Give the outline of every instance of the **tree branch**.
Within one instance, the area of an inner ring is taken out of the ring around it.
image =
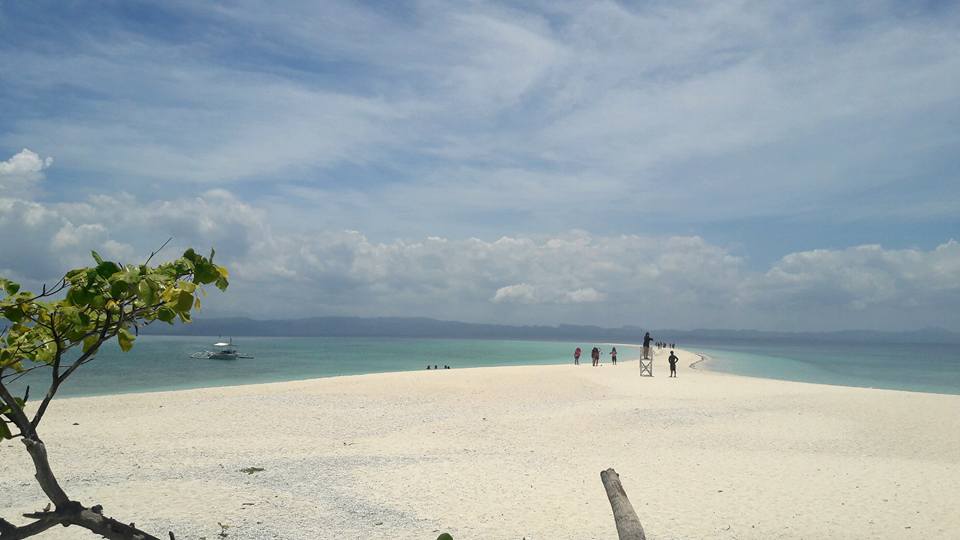
[[[60,367],[63,352],[58,333],[56,331],[56,326],[54,317],[56,313],[50,313],[50,327],[52,336],[56,343],[56,348],[54,360],[52,367],[52,373],[51,375],[52,379],[51,384],[56,384],[59,377]]]
[[[55,395],[59,387],[76,369],[95,354],[107,336],[110,326],[110,314],[107,313],[104,325],[99,337],[99,343],[91,348],[76,361],[62,374],[58,377],[54,378],[33,419],[30,424],[32,430],[35,430],[45,413],[50,402]],[[58,353],[55,363],[59,366],[60,357],[61,353],[58,347]]]
[[[29,436],[25,436],[20,440],[25,446],[34,463],[35,469],[35,476],[41,488],[58,509],[63,508],[70,504],[69,498],[59,484],[50,468],[44,443],[34,433]]]
[[[0,380],[9,379],[6,384],[11,384],[15,382],[27,374],[35,370],[50,367],[46,364],[40,364],[29,368],[28,368],[20,372],[14,372],[7,374],[0,374]]]
[[[43,286],[43,290],[40,294],[35,296],[32,298],[25,301],[26,303],[30,303],[34,302],[39,299],[47,297],[52,296],[62,291],[66,286],[66,277],[62,277],[52,289],[48,290],[47,291],[45,283]]]
[[[102,508],[98,505],[91,508],[84,507],[79,503],[71,501],[68,505],[51,512],[44,512],[24,514],[24,517],[38,520],[30,524],[19,527],[14,526],[5,520],[0,519],[0,540],[20,540],[40,533],[58,524],[65,526],[76,525],[87,529],[105,538],[115,540],[160,540],[151,534],[136,528],[134,524],[125,524],[114,519],[102,515]]]
[[[152,252],[151,253],[147,259],[143,264],[145,265],[149,263],[155,255],[156,255],[171,241],[172,241],[173,237],[169,237],[158,249]]]
[[[41,533],[52,527],[62,523],[59,519],[42,519],[26,525],[18,527],[5,520],[0,517],[0,540],[21,540]]]
[[[17,404],[16,400],[10,393],[4,384],[0,381],[0,401],[6,404],[10,411],[5,414],[17,427],[23,433],[29,432],[30,423],[21,407]]]

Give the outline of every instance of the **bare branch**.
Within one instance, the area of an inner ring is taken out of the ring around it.
[[[170,241],[172,241],[173,237],[169,237],[157,250],[153,251],[143,264],[145,265],[149,263],[155,255],[159,253],[162,249],[164,249]]]
[[[56,313],[50,313],[50,329],[54,340],[56,344],[56,349],[54,359],[52,366],[52,380],[51,384],[55,384],[59,377],[60,368],[60,364],[63,352],[59,336],[56,330],[56,326],[54,317]]]
[[[45,368],[50,366],[46,364],[40,364],[33,367],[25,369],[21,372],[16,372],[10,373],[6,375],[0,376],[0,380],[9,379],[6,384],[11,384],[27,374],[35,370]]]
[[[0,518],[0,540],[21,540],[40,533],[58,524],[65,526],[76,525],[87,529],[105,538],[116,540],[160,540],[146,532],[136,528],[134,524],[125,524],[111,518],[102,515],[102,507],[98,505],[91,508],[85,508],[79,503],[70,500],[68,503],[54,511],[24,514],[24,517],[39,520],[19,528]],[[169,533],[172,539],[173,534]]]
[[[41,533],[50,528],[62,523],[61,519],[42,519],[26,525],[18,527],[13,525],[0,517],[0,540],[21,540]]]
[[[65,276],[60,279],[52,289],[48,290],[47,291],[45,283],[41,294],[37,295],[32,298],[25,301],[26,302],[34,302],[42,298],[49,297],[57,294],[67,287],[66,279]]]
[[[42,418],[61,384],[78,368],[89,359],[93,357],[99,349],[99,345],[103,343],[107,337],[111,325],[110,314],[107,312],[105,323],[99,336],[99,343],[86,352],[65,371],[53,380],[32,421],[30,422],[31,430],[35,430]],[[59,363],[59,354],[57,360]]]

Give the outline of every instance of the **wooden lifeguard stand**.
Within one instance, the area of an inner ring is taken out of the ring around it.
[[[649,347],[645,348],[641,357],[639,361],[640,373],[641,376],[646,376],[653,377],[652,369],[653,363],[653,354]]]

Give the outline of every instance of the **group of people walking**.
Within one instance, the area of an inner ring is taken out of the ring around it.
[[[649,332],[646,332],[643,341],[643,354],[642,359],[647,360],[651,359],[651,345],[654,341]],[[670,367],[670,377],[677,377],[676,366],[679,360],[672,349],[668,358],[668,362]],[[592,366],[596,367],[600,365],[600,358],[602,354],[602,350],[598,347],[592,347],[591,354]],[[574,364],[579,366],[582,353],[582,348],[576,347],[574,354]],[[614,346],[609,353],[612,365],[617,365],[617,350]],[[658,349],[670,347],[675,349],[675,344],[658,341],[655,344]]]
[[[600,365],[600,358],[602,354],[602,350],[596,346],[591,351],[592,366],[596,367]],[[579,365],[580,358],[582,355],[582,349],[578,346],[574,352],[574,361],[575,365]],[[616,347],[613,347],[609,354],[611,358],[612,365],[617,365],[617,351]]]

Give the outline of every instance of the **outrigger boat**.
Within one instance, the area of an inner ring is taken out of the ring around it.
[[[228,360],[235,360],[239,358],[253,358],[253,356],[240,354],[236,348],[232,344],[232,337],[226,342],[218,342],[213,344],[216,350],[208,351],[203,351],[191,354],[191,357],[201,359]]]

